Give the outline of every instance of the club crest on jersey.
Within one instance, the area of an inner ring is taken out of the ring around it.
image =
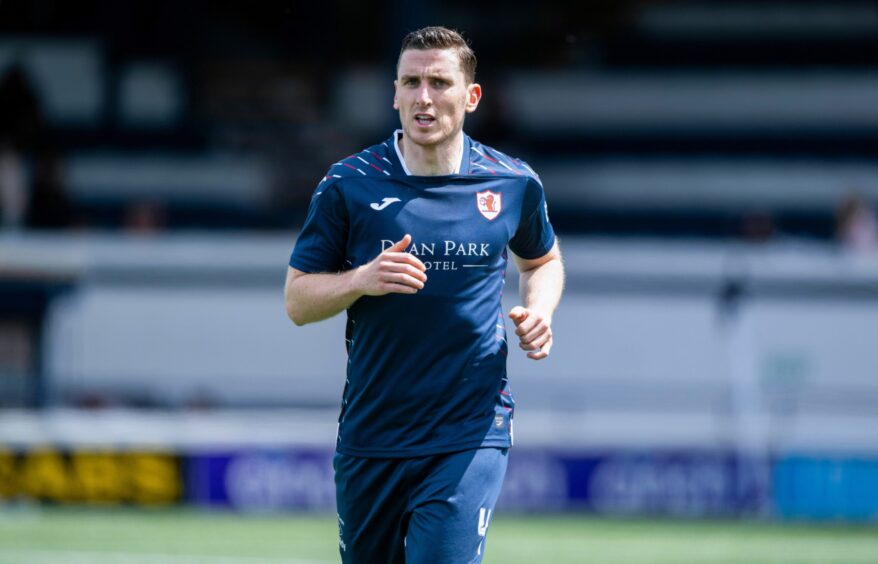
[[[495,219],[499,214],[502,208],[502,194],[489,191],[485,191],[483,192],[477,192],[476,197],[478,210],[486,219],[491,220]]]

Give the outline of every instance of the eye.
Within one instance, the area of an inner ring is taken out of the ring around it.
[[[448,82],[446,80],[442,79],[434,78],[435,79],[431,79],[431,85],[435,88],[444,88],[448,86]]]
[[[413,77],[403,78],[403,85],[408,86],[416,86],[418,83],[418,79]]]

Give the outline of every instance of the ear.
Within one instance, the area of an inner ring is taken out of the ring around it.
[[[465,109],[467,113],[471,113],[475,111],[482,96],[482,91],[481,86],[477,83],[472,83],[467,88],[467,101]]]
[[[394,88],[393,109],[395,110],[399,110],[399,103],[398,98],[396,93],[398,89],[398,81],[394,80]]]

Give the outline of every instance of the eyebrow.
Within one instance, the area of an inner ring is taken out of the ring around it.
[[[452,81],[454,76],[443,74],[436,73],[434,74],[430,74],[424,75],[424,78],[429,79],[438,79],[446,81]],[[405,80],[414,78],[419,80],[423,76],[419,74],[404,74],[400,76],[399,80]]]

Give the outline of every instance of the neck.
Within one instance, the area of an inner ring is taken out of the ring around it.
[[[403,134],[399,146],[408,169],[413,175],[426,176],[450,175],[457,171],[460,163],[463,141],[463,132],[461,131],[442,145],[424,146],[416,144]]]

